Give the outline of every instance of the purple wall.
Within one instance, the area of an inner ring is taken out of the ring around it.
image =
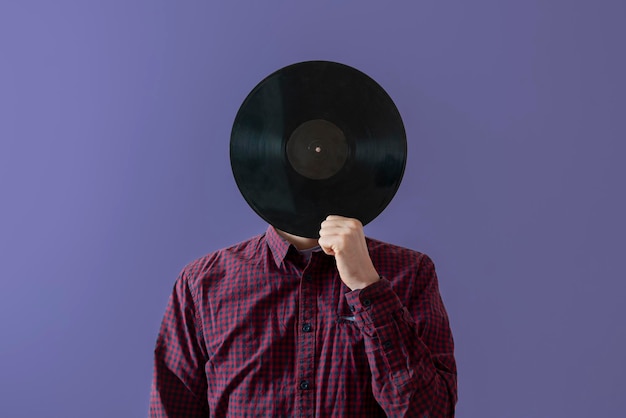
[[[233,181],[228,160],[228,140],[234,115],[249,90],[266,75],[285,65],[309,59],[335,60],[360,68],[387,89],[403,115],[409,140],[409,156],[404,182],[390,207],[366,229],[369,235],[427,252],[435,260],[456,339],[459,370],[458,417],[495,418],[559,417],[578,418],[618,416],[626,410],[625,240],[626,62],[624,51],[626,7],[624,1],[431,1],[409,2],[340,1],[312,2],[15,1],[2,0],[0,12],[0,417],[136,417],[146,415],[155,335],[173,282],[182,265],[201,255],[264,230],[265,226],[245,203]]]

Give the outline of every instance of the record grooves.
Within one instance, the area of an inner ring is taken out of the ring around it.
[[[330,214],[357,218],[365,225],[376,217],[388,205],[400,185],[406,162],[406,135],[399,112],[390,97],[373,79],[352,67],[328,61],[308,61],[285,67],[268,76],[255,87],[243,102],[235,118],[231,134],[230,151],[231,166],[238,188],[252,209],[274,227],[299,236],[317,238],[321,222]]]

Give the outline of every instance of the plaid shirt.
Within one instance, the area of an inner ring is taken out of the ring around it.
[[[456,368],[453,352],[453,342],[446,312],[440,296],[433,263],[427,255],[367,238],[370,256],[382,279],[364,289],[352,291],[340,281],[333,257],[315,251],[308,260],[269,227],[266,233],[234,246],[205,256],[187,265],[176,282],[166,310],[156,344],[150,407],[150,417],[385,417],[453,417],[457,397]]]

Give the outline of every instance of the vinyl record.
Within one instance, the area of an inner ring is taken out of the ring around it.
[[[238,187],[244,198],[256,213],[276,228],[302,237],[317,238],[321,222],[330,214],[356,218],[365,225],[378,216],[393,198],[401,182],[406,162],[406,135],[400,114],[388,94],[371,78],[352,67],[328,61],[309,61],[291,65],[276,71],[260,82],[245,99],[236,116],[231,134],[230,151],[231,166]]]

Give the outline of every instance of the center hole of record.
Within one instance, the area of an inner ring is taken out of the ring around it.
[[[288,140],[286,146],[287,159],[296,172],[307,178],[319,180],[330,178],[344,167],[349,151],[347,141],[343,132],[334,123],[321,119],[315,119],[304,122],[293,131]]]
[[[311,152],[313,157],[318,157],[318,158],[322,156],[323,150],[322,146],[323,140],[314,140],[308,145],[307,149]]]

